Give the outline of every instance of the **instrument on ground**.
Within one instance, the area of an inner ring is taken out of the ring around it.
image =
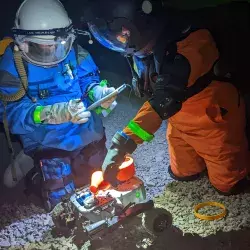
[[[194,215],[198,218],[202,220],[217,220],[222,218],[226,216],[226,208],[223,204],[216,202],[203,202],[205,203],[200,203],[194,207]],[[198,210],[202,208],[207,207],[207,206],[211,206],[221,208],[223,211],[221,213],[214,215],[204,215],[199,213]]]
[[[94,172],[91,179],[91,185],[86,186],[77,190],[67,201],[65,200],[62,204],[58,204],[52,211],[52,216],[56,231],[58,235],[72,235],[72,230],[76,230],[80,236],[81,244],[91,238],[92,249],[100,249],[97,243],[109,233],[117,229],[120,225],[129,221],[128,218],[141,214],[142,225],[150,234],[159,235],[172,226],[172,217],[170,213],[164,209],[154,207],[154,201],[146,199],[146,191],[142,180],[135,176],[135,168],[133,159],[127,155],[126,158],[119,168],[117,179],[121,181],[119,185],[115,189],[105,181],[104,183],[102,171]],[[59,207],[63,208],[62,211]]]

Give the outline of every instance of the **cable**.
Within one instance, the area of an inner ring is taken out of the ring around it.
[[[89,42],[89,44],[93,44],[93,42],[92,37],[90,32],[78,29],[75,29],[75,31],[77,35],[82,35],[90,37],[89,38],[88,44]]]

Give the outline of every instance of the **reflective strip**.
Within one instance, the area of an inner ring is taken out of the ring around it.
[[[94,88],[93,88],[89,91],[88,92],[88,96],[91,101],[94,102]],[[102,87],[107,86],[108,83],[107,80],[103,80],[98,84]]]
[[[127,127],[137,136],[143,140],[144,141],[150,142],[152,139],[153,141],[154,135],[150,134],[139,126],[139,125],[132,120],[131,120],[128,125]]]
[[[91,101],[94,102],[94,88],[93,88],[88,92],[88,96]],[[103,110],[106,110],[100,106],[101,107],[98,107],[94,110],[97,115],[98,113],[98,115],[102,113]],[[107,80],[103,80],[98,84],[102,87],[108,86],[106,85],[108,84]]]
[[[100,114],[102,113],[103,108],[101,107],[97,107],[94,111],[95,113],[99,115]]]
[[[94,102],[94,90],[92,89],[88,92],[88,96],[91,101]]]
[[[108,85],[108,81],[106,80],[102,80],[99,85],[102,87],[107,86]]]
[[[43,106],[37,106],[33,114],[33,119],[35,123],[42,123],[41,120],[41,119],[40,115],[44,108]]]

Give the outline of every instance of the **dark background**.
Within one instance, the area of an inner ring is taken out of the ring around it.
[[[229,63],[233,65],[237,65],[240,80],[239,83],[246,91],[250,86],[250,78],[248,72],[250,69],[249,57],[250,59],[250,43],[249,34],[250,30],[249,5],[245,2],[238,1],[232,3],[228,0],[219,0],[221,3],[228,3],[220,6],[202,9],[196,9],[205,6],[213,6],[217,4],[218,0],[168,0],[168,4],[183,9],[189,9],[182,13],[188,17],[195,20],[200,20],[208,27],[212,30],[218,47],[220,51]],[[154,245],[149,249],[165,249],[166,245],[170,249],[188,249],[199,250],[203,249],[230,250],[245,250],[250,249],[249,235],[249,230],[236,232],[222,233],[205,238],[189,235],[183,236],[174,232],[167,237],[163,236],[157,241],[159,245]],[[117,53],[108,50],[104,48],[95,41],[93,45],[89,45],[87,37],[81,37],[78,42],[90,52],[94,60],[100,69],[102,77],[108,79],[112,85],[119,85],[125,82],[129,83],[131,76],[128,66],[124,58]],[[10,30],[13,25],[16,11],[23,0],[13,0],[3,1],[0,11],[0,21],[1,25],[0,34],[0,38],[11,34]],[[6,140],[4,134],[0,131],[0,188],[1,200],[5,202],[4,194],[9,195],[2,185],[1,180],[5,169],[8,165],[10,161]],[[62,0],[72,19],[76,27],[81,28],[81,24],[80,20],[85,6],[88,0]],[[20,149],[20,145],[15,141],[14,146],[18,152]]]

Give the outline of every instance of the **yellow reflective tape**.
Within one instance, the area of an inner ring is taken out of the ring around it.
[[[34,122],[38,124],[38,123],[42,123],[41,120],[40,115],[44,108],[43,106],[37,106],[33,114],[33,118]]]
[[[133,133],[144,141],[150,142],[152,139],[153,141],[154,135],[151,134],[146,131],[142,128],[136,123],[132,120],[131,120],[127,126]]]

